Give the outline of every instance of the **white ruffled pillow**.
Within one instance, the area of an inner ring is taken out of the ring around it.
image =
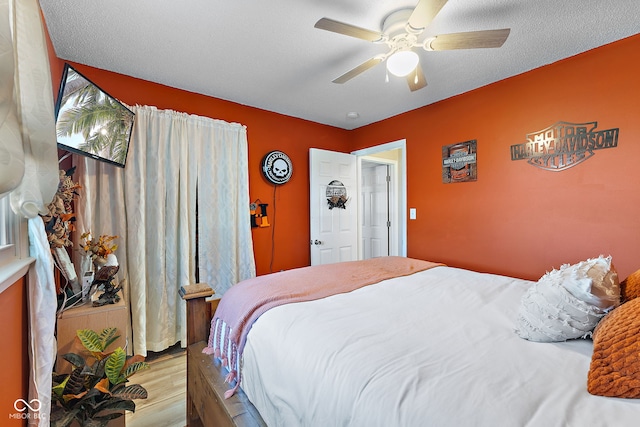
[[[571,265],[565,264],[559,269],[547,273],[533,286],[522,297],[515,330],[519,336],[530,341],[547,342],[556,342],[588,336],[605,313],[619,305],[620,291],[617,274],[611,263],[611,257],[600,257]]]

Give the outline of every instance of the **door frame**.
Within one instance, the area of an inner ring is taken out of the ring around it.
[[[394,168],[394,175],[392,180],[395,184],[395,195],[398,199],[394,205],[397,210],[393,216],[395,220],[398,233],[397,247],[400,256],[407,256],[407,218],[406,211],[407,190],[406,186],[407,182],[406,173],[406,139],[403,139],[351,152],[351,153],[357,157],[357,194],[359,195],[361,191],[361,179],[362,161],[365,157],[397,149],[400,150],[399,160]],[[361,245],[362,231],[361,227],[362,209],[360,201],[358,196],[358,257],[362,260],[362,249]],[[366,161],[372,161],[369,157]],[[382,163],[383,159],[377,159]]]

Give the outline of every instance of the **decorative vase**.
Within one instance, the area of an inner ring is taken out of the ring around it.
[[[82,256],[80,262],[80,271],[82,272],[82,276],[84,276],[86,272],[92,272],[93,270],[93,262],[91,256],[87,254],[83,255]]]
[[[107,264],[107,259],[102,257],[98,256],[93,261],[95,267],[94,272],[96,273],[103,267]]]
[[[93,261],[90,255],[83,255],[81,259],[80,268],[82,273],[81,278],[82,299],[85,303],[90,297],[89,293],[91,285],[93,281],[94,271],[94,266]]]

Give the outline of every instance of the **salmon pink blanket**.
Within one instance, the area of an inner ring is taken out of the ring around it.
[[[227,398],[233,395],[240,383],[240,373],[238,369],[238,362],[242,355],[247,336],[254,322],[264,313],[274,307],[285,304],[315,300],[340,293],[345,293],[395,277],[410,275],[442,264],[401,257],[382,257],[365,260],[306,267],[260,276],[240,282],[229,289],[221,300],[212,320],[208,346],[202,351],[208,354],[212,354],[221,359],[223,365],[228,368],[229,374],[226,379],[229,383],[236,380],[235,386],[224,394]]]

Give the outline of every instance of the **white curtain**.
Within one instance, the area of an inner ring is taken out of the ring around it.
[[[58,169],[51,76],[42,24],[37,0],[9,0],[7,9],[6,2],[4,9],[8,14],[8,27],[12,28],[13,36],[8,39],[12,44],[12,49],[0,54],[3,59],[0,63],[6,62],[0,68],[7,74],[0,79],[2,87],[11,85],[4,79],[13,80],[13,98],[0,99],[0,105],[9,105],[7,119],[4,123],[9,129],[7,142],[3,141],[0,156],[3,171],[7,168],[13,172],[15,162],[19,164],[22,157],[24,175],[15,188],[4,188],[3,193],[11,189],[11,204],[14,211],[30,219],[41,213],[47,213],[46,206],[52,199],[58,187]],[[16,151],[14,130],[19,130],[18,136],[22,143],[22,154]],[[9,44],[0,42],[0,48],[10,48]],[[10,55],[13,55],[13,74],[10,66]],[[0,0],[0,11],[4,8]]]
[[[29,402],[36,398],[40,403],[37,419],[30,406],[29,410],[30,414],[29,424],[39,425],[41,419],[43,425],[48,425],[48,418],[50,413],[51,401],[52,374],[57,348],[54,332],[56,323],[56,306],[57,298],[53,274],[54,264],[43,222],[41,217],[30,218],[28,225],[30,255],[36,259],[35,264],[31,267],[28,275],[29,325],[30,344],[29,349],[30,363]]]
[[[177,342],[186,340],[185,305],[178,295],[179,287],[196,281],[196,199],[199,211],[198,238],[201,282],[210,283],[221,294],[232,284],[255,275],[248,207],[248,147],[245,126],[167,110],[138,106],[133,109],[136,114],[134,132],[124,170],[108,165],[96,165],[94,160],[82,158],[84,165],[78,170],[86,197],[79,202],[79,227],[95,233],[120,235],[118,259],[126,258],[126,271],[122,272],[128,281],[131,310],[134,352],[145,356],[148,351],[160,351]]]
[[[198,216],[199,238],[198,242],[199,276],[201,282],[209,284],[219,296],[237,282],[255,276],[255,264],[250,223],[248,168],[248,146],[245,128],[238,125],[226,126],[219,124],[215,126],[199,126],[201,143],[196,146],[198,163],[197,177],[198,183]]]
[[[73,165],[77,168],[73,176],[81,186],[76,202],[76,231],[73,235],[73,247],[78,249],[81,234],[90,230],[94,239],[102,235],[118,235],[118,239],[112,242],[118,244],[117,255],[118,263],[120,267],[116,277],[123,287],[124,301],[129,301],[129,289],[128,285],[126,215],[124,200],[124,176],[123,169],[106,163],[96,161],[82,156],[72,155]],[[80,271],[82,264],[82,252],[73,250],[72,259],[79,274],[85,273]],[[118,331],[131,337],[130,329],[126,331]]]
[[[0,0],[0,198],[10,192],[11,207],[15,213],[29,219],[30,254],[36,261],[30,270],[28,283],[29,315],[29,339],[30,373],[29,400],[38,399],[40,415],[47,419],[50,409],[51,376],[55,355],[55,341],[54,336],[56,303],[53,273],[53,263],[43,223],[38,214],[47,212],[46,206],[52,199],[58,187],[57,153],[51,78],[43,27],[37,0]],[[41,418],[36,418],[32,412],[28,424],[38,424]]]

